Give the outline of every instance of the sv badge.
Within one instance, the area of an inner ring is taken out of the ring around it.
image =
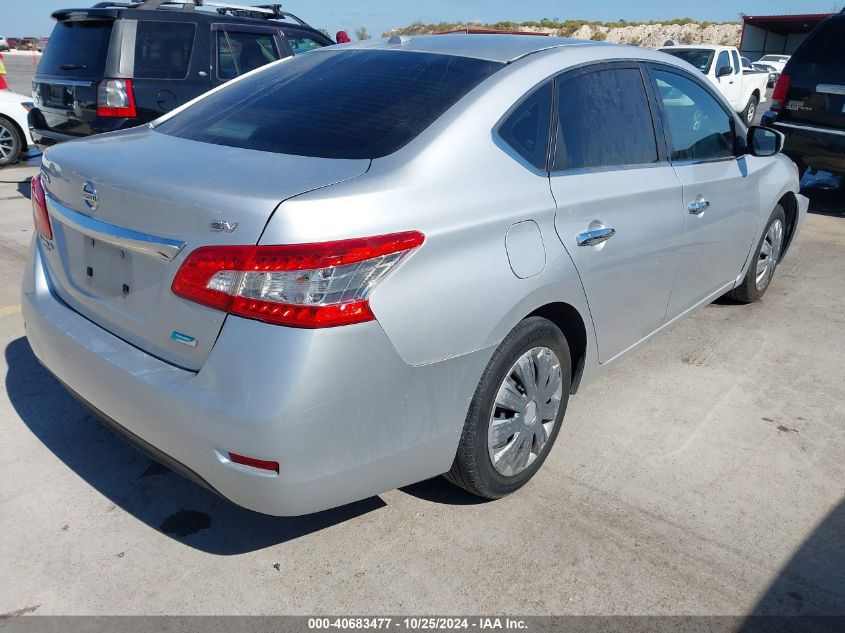
[[[210,222],[209,227],[210,230],[216,232],[222,232],[224,231],[230,233],[234,231],[237,227],[239,223],[235,223],[224,220],[215,220]]]

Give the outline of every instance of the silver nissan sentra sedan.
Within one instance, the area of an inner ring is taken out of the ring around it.
[[[332,507],[445,473],[452,482],[484,497],[498,498],[523,486],[541,468],[559,432],[570,395],[657,333],[725,293],[745,304],[762,298],[807,212],[794,165],[780,153],[780,133],[745,126],[694,67],[653,50],[563,39],[463,34],[370,41],[310,52],[257,70],[143,127],[59,145],[48,150],[32,188],[36,236],[23,283],[23,308],[29,341],[39,360],[111,428],[174,469],[242,506],[274,515],[298,515]]]

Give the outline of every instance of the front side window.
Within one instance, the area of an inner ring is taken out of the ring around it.
[[[727,51],[721,51],[718,56],[715,69],[717,74],[724,67],[728,67],[730,70],[731,65]]]
[[[499,133],[503,140],[531,164],[541,170],[545,170],[548,151],[550,120],[551,116],[552,82],[548,82],[536,90],[519,105],[499,128]]]
[[[267,64],[280,59],[279,51],[272,33],[265,33],[243,32],[228,30],[217,30],[217,71],[219,79],[229,80]]]
[[[158,131],[182,138],[220,145],[278,153],[329,158],[365,159],[386,156],[408,143],[481,82],[503,67],[500,63],[464,57],[403,51],[367,50],[325,50],[294,57],[205,97],[189,108],[156,127]]]
[[[721,159],[734,156],[734,137],[730,116],[713,97],[699,84],[678,74],[656,70],[654,74],[659,96],[662,102],[671,143],[670,159],[674,161],[697,161]]]
[[[560,78],[557,83],[557,128],[554,152],[553,171],[589,168],[599,168],[654,163],[658,161],[657,147],[650,109],[641,72],[635,68],[606,69]]]
[[[301,54],[324,46],[326,45],[314,38],[304,34],[296,33],[286,33],[286,37],[294,54]]]
[[[194,41],[195,27],[194,23],[186,23],[155,21],[139,21],[137,25],[134,68],[134,78],[181,79],[187,77]]]

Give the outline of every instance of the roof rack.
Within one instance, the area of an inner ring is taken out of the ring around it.
[[[309,24],[300,18],[293,14],[282,10],[282,6],[278,4],[273,4],[249,6],[214,0],[137,0],[128,2],[112,1],[96,3],[93,8],[134,8],[144,10],[156,10],[165,5],[182,5],[182,10],[192,10],[199,7],[208,7],[216,10],[220,15],[230,15],[238,17],[245,17],[282,20],[290,19],[301,25],[311,28]]]

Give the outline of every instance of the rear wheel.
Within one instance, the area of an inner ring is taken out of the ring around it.
[[[22,151],[23,143],[21,136],[16,127],[10,120],[0,117],[0,166],[6,166],[17,162]]]
[[[757,113],[758,100],[756,96],[752,94],[744,110],[742,115],[744,119],[748,125],[752,125],[754,120]]]
[[[746,275],[740,285],[729,293],[730,297],[743,303],[751,303],[760,299],[765,293],[770,284],[782,252],[784,243],[786,222],[784,209],[781,205],[777,205],[772,213],[757,247],[753,258]]]
[[[499,346],[487,366],[472,400],[453,465],[446,478],[472,493],[487,498],[499,498],[517,490],[530,480],[542,465],[557,437],[567,405],[571,381],[571,368],[569,348],[563,333],[552,322],[540,317],[531,317],[518,324]]]

